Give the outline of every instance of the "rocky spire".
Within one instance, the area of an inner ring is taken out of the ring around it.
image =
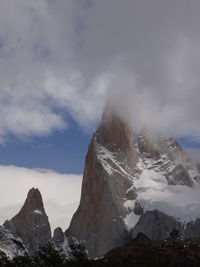
[[[133,132],[132,128],[128,122],[124,120],[118,115],[111,110],[107,109],[105,109],[103,114],[102,119],[96,133],[96,136],[98,136],[99,142],[111,151],[115,151],[117,149],[129,150],[128,149],[132,150],[133,144]]]
[[[41,194],[38,189],[32,188],[28,193],[26,200],[24,204],[19,213],[10,220],[5,222],[4,226],[12,232],[15,237],[20,237],[23,242],[27,248],[30,253],[32,254],[37,251],[40,245],[45,244],[51,237],[51,231],[49,221],[44,208]]]
[[[133,185],[132,176],[134,173],[134,169],[138,161],[133,138],[133,131],[129,124],[116,114],[106,109],[101,122],[91,141],[86,158],[81,197],[80,205],[73,217],[67,233],[74,236],[79,240],[85,240],[87,248],[89,252],[89,256],[94,257],[102,255],[110,249],[123,243],[126,238],[126,232],[124,218],[127,214],[127,210],[124,206],[124,198],[128,189]],[[132,196],[136,197],[136,191]]]
[[[137,155],[135,149],[133,137],[133,130],[130,123],[129,123],[128,119],[125,119],[118,114],[112,110],[107,106],[106,107],[103,114],[101,122],[95,134],[96,141],[107,149],[112,152],[121,152],[117,154],[120,156],[123,154],[123,160],[126,160],[126,164],[131,167],[135,167],[135,165],[138,160]]]

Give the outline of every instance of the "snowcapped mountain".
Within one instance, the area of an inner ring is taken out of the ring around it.
[[[200,230],[198,218],[200,217],[200,174],[197,167],[183,151],[179,143],[175,139],[164,137],[154,137],[144,129],[137,139],[133,139],[133,132],[127,121],[125,121],[119,116],[109,111],[104,113],[102,120],[99,127],[93,137],[90,144],[86,159],[82,188],[81,201],[78,209],[73,217],[68,232],[79,240],[85,240],[87,248],[91,257],[101,256],[114,247],[122,245],[130,238],[136,236],[138,232],[144,232],[152,238],[158,239],[165,238],[175,227],[185,236],[200,236]],[[156,226],[160,225],[160,229],[156,231]]]

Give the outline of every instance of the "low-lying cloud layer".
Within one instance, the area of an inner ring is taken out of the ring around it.
[[[59,226],[66,230],[69,224],[73,214],[77,208],[79,203],[82,177],[81,175],[61,174],[46,170],[39,170],[23,168],[12,166],[0,166],[0,194],[1,198],[0,205],[0,225],[2,225],[6,219],[10,219],[17,214],[19,210],[22,206],[26,198],[28,192],[30,188],[35,187],[39,189],[43,197],[44,205],[51,224],[52,231]]]
[[[199,51],[200,41],[199,15],[200,5],[199,0],[170,0],[166,1],[154,0],[83,0],[56,1],[48,0],[20,0],[16,1],[8,0],[2,0],[0,12],[0,142],[4,142],[7,136],[11,134],[20,138],[47,135],[56,130],[61,130],[67,128],[67,119],[69,115],[84,128],[88,128],[99,119],[105,102],[108,96],[113,100],[119,112],[126,106],[131,117],[136,132],[145,125],[157,133],[168,134],[176,136],[191,136],[199,138],[200,134],[199,104],[200,96],[200,55]]]

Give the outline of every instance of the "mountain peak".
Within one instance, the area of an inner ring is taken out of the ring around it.
[[[128,149],[132,149],[133,141],[133,130],[129,122],[125,120],[119,115],[115,112],[109,109],[105,109],[100,124],[96,133],[98,137],[100,143],[105,146],[108,150],[114,151],[118,149],[126,150]]]
[[[171,193],[173,190],[184,186],[184,190],[190,191],[195,182],[199,180],[200,175],[197,169],[185,156],[178,142],[172,138],[161,136],[157,136],[152,133],[146,128],[143,129],[137,140],[134,140],[131,123],[108,105],[107,105],[104,112],[99,126],[91,141],[86,158],[82,187],[80,204],[71,221],[68,231],[69,234],[80,240],[85,240],[88,251],[90,257],[98,257],[106,253],[109,249],[119,246],[125,242],[130,238],[130,229],[136,228],[140,233],[142,228],[149,229],[152,237],[155,237],[154,227],[156,223],[149,224],[149,220],[139,220],[140,217],[146,219],[145,210],[160,210],[169,215],[163,216],[159,215],[160,224],[164,230],[160,231],[158,235],[163,235],[178,221],[175,219],[171,219],[170,215],[177,214],[177,203],[173,207],[168,197],[162,198],[161,195],[165,196],[172,195],[175,199],[178,197],[182,198],[182,190],[179,195],[175,193]],[[170,228],[167,224],[163,226],[162,218],[166,219],[170,224]],[[156,212],[154,217],[150,212],[153,222],[157,220]],[[184,217],[180,210],[179,215]],[[172,186],[180,186],[173,189]],[[183,204],[180,200],[180,208]]]
[[[38,188],[31,188],[28,193],[26,200],[21,210],[19,211],[22,212],[22,211],[27,209],[28,212],[35,210],[39,210],[44,211],[44,209],[42,197],[40,192]]]
[[[5,222],[4,225],[7,229],[9,229],[16,238],[20,238],[26,246],[31,254],[36,252],[39,246],[45,244],[51,237],[51,231],[49,221],[44,208],[43,203],[42,197],[40,192],[37,188],[33,188],[29,190],[26,200],[24,204],[18,214],[10,220]]]

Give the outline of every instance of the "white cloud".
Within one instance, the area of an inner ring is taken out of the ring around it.
[[[167,1],[153,0],[142,0],[138,1],[124,0],[81,1],[23,0],[2,0],[0,14],[0,102],[1,106],[0,127],[0,138],[3,142],[8,134],[12,134],[18,137],[45,135],[67,127],[66,115],[70,114],[81,126],[88,127],[99,119],[108,93],[112,92],[112,97],[117,103],[118,110],[125,106],[129,108],[135,130],[138,131],[144,124],[156,132],[179,136],[200,136],[199,106],[200,92],[199,88],[200,80],[200,59],[199,46],[200,42],[199,15],[198,11],[200,7],[199,1],[171,0]]]
[[[98,78],[95,85],[96,89],[93,88],[93,83],[86,87],[85,78],[80,72],[74,61],[74,55],[77,46],[76,33],[78,30],[78,23],[81,4],[78,2],[61,0],[56,2],[51,0],[31,1],[30,0],[8,1],[3,0],[1,3],[0,18],[0,114],[0,141],[3,142],[7,135],[11,134],[20,138],[36,136],[47,135],[56,130],[65,129],[67,125],[65,113],[69,114],[78,122],[83,126],[87,127],[98,118],[102,108],[103,91],[99,89]]]
[[[125,1],[116,0],[104,1],[93,1],[92,11],[88,12],[87,22],[88,28],[85,32],[84,45],[82,49],[82,62],[86,61],[89,66],[94,69],[93,73],[101,71],[107,71],[109,89],[112,93],[111,98],[115,103],[117,110],[123,113],[125,107],[131,115],[134,128],[137,131],[145,125],[156,133],[176,136],[200,136],[199,104],[200,96],[200,72],[200,55],[199,51],[200,39],[200,31],[197,26],[200,19],[197,11],[200,7],[200,3],[194,0],[190,2],[178,0],[165,2],[157,0]]]
[[[186,151],[192,159],[194,162],[199,164],[200,162],[200,149],[198,148],[194,148],[190,147],[190,148],[185,149]]]
[[[18,212],[25,200],[28,192],[30,188],[35,187],[39,189],[43,197],[44,205],[51,224],[52,230],[59,226],[66,230],[69,224],[73,214],[78,206],[80,197],[82,175],[65,174],[61,174],[46,170],[40,170],[23,168],[12,166],[0,166],[0,194],[1,198],[0,207],[0,225],[7,219],[11,219]]]

